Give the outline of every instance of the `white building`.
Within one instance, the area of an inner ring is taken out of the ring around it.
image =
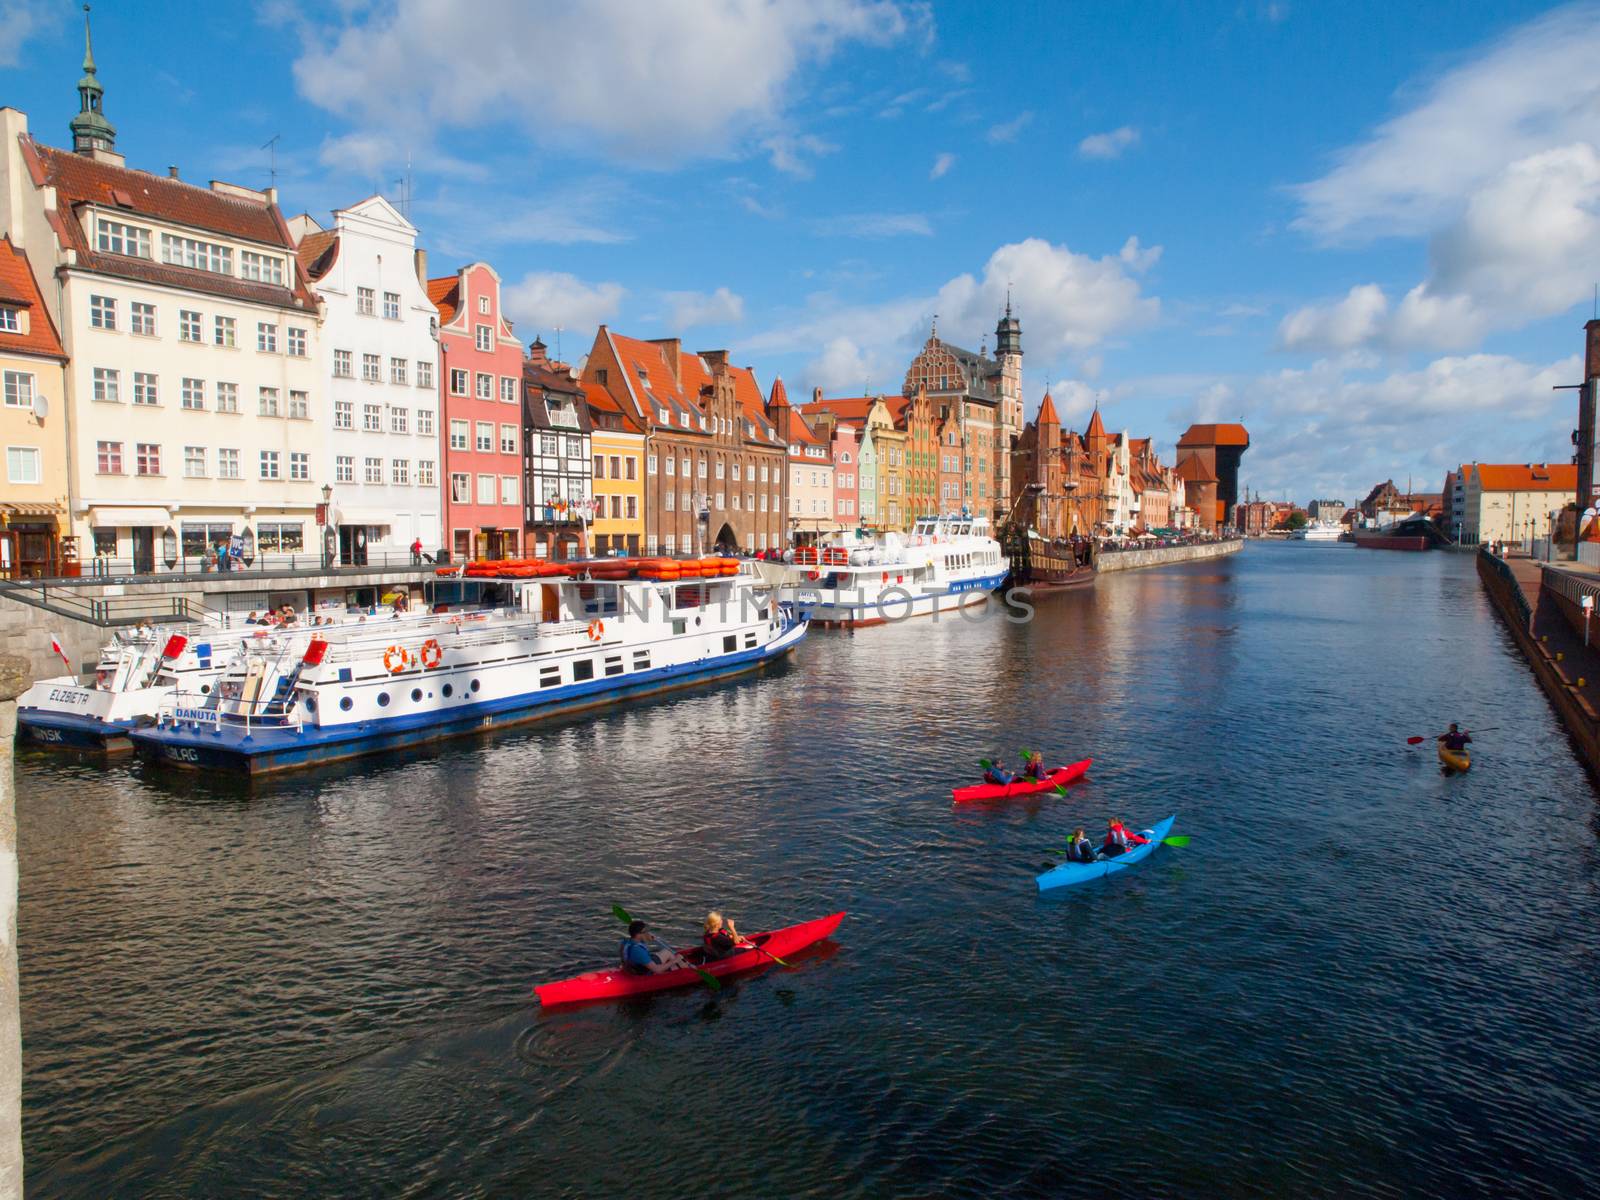
[[[425,259],[416,246],[417,230],[382,197],[374,196],[334,214],[333,227],[326,230],[306,214],[289,222],[301,264],[323,308],[319,358],[323,404],[317,418],[326,438],[315,471],[317,485],[333,485],[329,526],[336,531],[335,555],[345,564],[404,560],[418,537],[429,555],[442,545],[437,310],[427,296]]]
[[[76,153],[45,146],[31,138],[23,112],[0,108],[0,229],[27,253],[69,358],[66,401],[71,519],[84,553],[118,569],[197,568],[207,548],[238,535],[246,558],[317,555],[315,517],[323,439],[317,420],[322,381],[317,359],[318,307],[298,270],[292,242],[274,194],[213,181],[208,188],[128,168],[112,148],[115,133],[101,112],[92,56],[79,83],[82,110],[72,124]]]
[[[1577,467],[1570,463],[1544,464],[1472,464],[1462,466],[1463,496],[1458,517],[1461,527],[1460,542],[1467,545],[1495,542],[1521,543],[1550,535],[1555,516],[1577,492]]]

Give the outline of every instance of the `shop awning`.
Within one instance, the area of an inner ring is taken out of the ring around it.
[[[171,523],[171,517],[167,508],[147,507],[115,508],[93,507],[90,513],[90,524],[96,527],[164,527]]]
[[[64,510],[64,506],[58,502],[2,502],[0,506],[0,515],[25,517],[39,517],[60,515]]]

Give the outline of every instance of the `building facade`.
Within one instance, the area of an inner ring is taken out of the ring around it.
[[[524,411],[523,421],[525,522],[527,552],[541,558],[564,560],[588,555],[594,546],[589,527],[598,514],[593,485],[604,464],[594,455],[590,414],[582,385],[566,366],[549,361],[543,341],[535,340],[523,365]]]
[[[1244,426],[1237,423],[1191,425],[1180,438],[1177,444],[1180,462],[1186,453],[1196,455],[1202,460],[1203,468],[1215,481],[1215,512],[1199,514],[1208,529],[1213,531],[1233,524],[1233,507],[1238,501],[1238,472],[1243,453],[1249,448],[1249,436]]]
[[[314,418],[325,436],[313,481],[332,488],[323,531],[330,560],[347,565],[403,561],[417,539],[431,557],[444,544],[441,510],[437,310],[427,296],[425,263],[416,246],[417,231],[386,199],[374,196],[334,213],[331,229],[302,214],[290,222],[301,267],[321,305],[322,331],[317,357],[322,378]]]
[[[1474,545],[1495,541],[1517,543],[1550,535],[1556,515],[1575,493],[1579,482],[1576,464],[1474,464],[1465,465],[1460,539],[1463,544]]]
[[[25,254],[0,235],[0,440],[5,450],[5,476],[0,491],[0,578],[30,578],[74,573],[78,567],[77,545],[68,525],[69,505],[65,351]]]
[[[479,261],[462,267],[456,274],[428,281],[427,290],[439,318],[441,408],[444,438],[443,521],[455,559],[500,559],[521,554],[525,516],[522,492],[524,466],[521,442],[522,414],[522,347],[501,308],[501,279],[490,265]]]
[[[788,480],[786,499],[788,505],[786,531],[790,543],[810,542],[837,529],[834,511],[834,468],[828,435],[812,427],[805,414],[789,404],[782,378],[776,378],[768,400],[767,413],[776,431],[786,444]]]
[[[620,407],[604,388],[586,382],[582,387],[591,418],[595,514],[591,528],[595,554],[641,555],[646,544],[644,520],[646,439],[640,425]]]

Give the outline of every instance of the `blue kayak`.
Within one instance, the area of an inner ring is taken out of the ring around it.
[[[1136,846],[1117,856],[1100,859],[1092,863],[1067,862],[1037,877],[1038,888],[1042,892],[1089,882],[1120,871],[1150,855],[1167,835],[1176,819],[1174,815],[1156,824],[1153,828],[1137,831],[1149,840],[1147,844]]]

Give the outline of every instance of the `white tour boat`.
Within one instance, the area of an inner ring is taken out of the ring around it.
[[[795,552],[793,595],[798,606],[818,623],[845,626],[869,625],[933,613],[975,603],[1002,584],[1009,572],[1009,561],[990,532],[987,518],[962,515],[920,517],[906,537],[890,531],[877,541],[859,532],[841,535],[813,547],[803,547]]]
[[[1319,522],[1314,522],[1290,533],[1291,540],[1300,540],[1314,542],[1338,542],[1343,532],[1343,528],[1335,524]]]

